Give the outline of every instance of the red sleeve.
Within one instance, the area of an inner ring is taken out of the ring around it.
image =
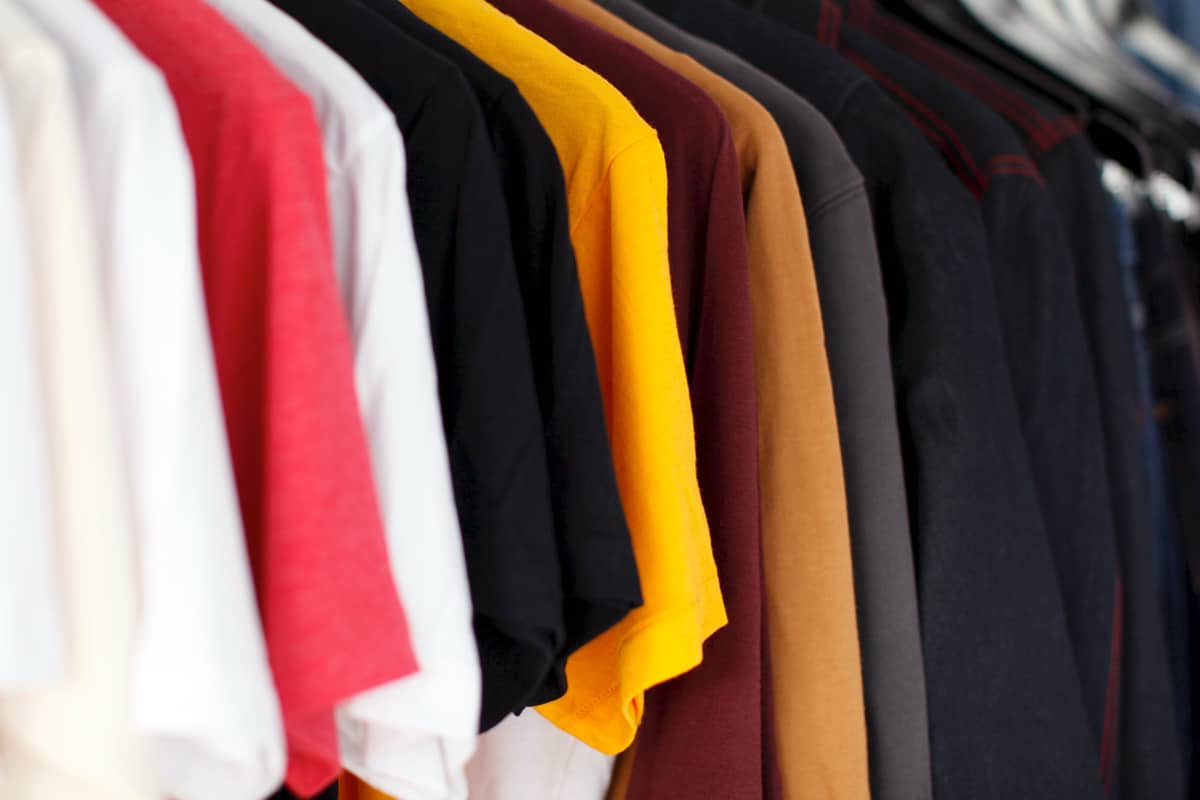
[[[222,162],[213,179],[208,207],[216,213],[206,248],[206,289],[222,387],[268,648],[288,735],[288,785],[300,794],[315,793],[338,774],[338,758],[333,710],[338,701],[416,670],[406,625],[390,570],[381,518],[354,386],[351,343],[333,270],[321,143],[314,115],[306,99],[289,97],[271,104],[255,103],[262,118],[249,130],[237,119],[217,146]]]
[[[270,662],[283,713],[288,743],[288,786],[301,795],[313,795],[336,777],[339,768],[334,708],[341,700],[416,670],[403,610],[392,578],[354,382],[352,347],[334,273],[320,131],[310,102],[214,10],[198,0],[99,0],[98,4],[165,76],[177,105],[195,172],[199,239],[206,302],[234,468]]]

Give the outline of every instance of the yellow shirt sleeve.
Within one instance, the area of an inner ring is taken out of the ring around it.
[[[568,692],[563,698],[537,708],[548,719],[602,752],[616,753],[629,745],[642,718],[644,691],[701,663],[703,641],[726,622],[707,526],[696,482],[694,433],[686,377],[679,344],[666,257],[666,170],[661,148],[653,134],[615,157],[587,212],[572,230],[587,315],[597,357],[618,483],[631,532],[645,603],[619,624],[577,652],[567,663]]]
[[[655,133],[610,84],[482,0],[403,0],[419,16],[465,46],[515,83],[553,141],[566,179],[571,228],[588,324],[597,360],[616,475],[638,565],[644,604],[607,632],[572,655],[567,664],[568,690],[564,697],[537,709],[556,725],[598,750],[613,754],[629,746],[642,719],[644,691],[700,664],[704,640],[727,621],[696,477],[694,431],[685,370],[676,327],[667,256],[667,189],[665,159]]]

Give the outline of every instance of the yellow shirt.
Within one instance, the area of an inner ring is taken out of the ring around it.
[[[727,622],[696,477],[694,433],[685,370],[677,333],[667,259],[667,192],[665,160],[656,134],[610,84],[482,0],[404,0],[413,11],[515,82],[553,142],[565,175],[571,230],[587,319],[596,357],[618,486],[631,533],[645,603],[616,626],[575,653],[567,662],[568,691],[563,698],[537,708],[553,723],[599,751],[617,753],[630,745],[643,715],[643,692],[700,664],[704,639]]]
[[[785,142],[772,117],[756,100],[687,56],[666,47],[589,0],[553,0],[566,9],[631,44],[702,88],[724,110],[733,131],[742,173],[750,262],[760,436],[759,457],[764,569],[771,657],[777,758],[785,798],[869,798],[867,738],[848,519],[832,383],[828,367],[816,277],[809,245],[805,213]],[[609,800],[624,798],[630,763],[627,753],[618,769]]]
[[[396,800],[396,799],[377,789],[364,780],[358,778],[350,772],[343,771],[340,776],[337,796],[339,800]]]

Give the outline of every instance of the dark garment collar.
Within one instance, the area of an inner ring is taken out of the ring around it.
[[[871,0],[757,0],[762,14],[785,26],[811,34],[867,74],[897,102],[973,194],[980,198],[998,178],[1030,179],[1041,184],[1043,178],[1018,139],[997,115],[942,75],[904,53],[881,42],[854,23],[856,19],[869,22],[872,11]],[[845,7],[860,10],[846,18]]]

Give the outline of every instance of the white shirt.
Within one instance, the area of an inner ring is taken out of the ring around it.
[[[467,769],[470,800],[604,800],[608,791],[615,759],[587,745],[554,725],[533,709],[527,709],[520,716],[510,715],[497,726],[480,737],[477,750]]]
[[[7,800],[146,800],[149,781],[131,717],[132,656],[137,598],[134,544],[127,504],[128,488],[120,455],[93,226],[87,203],[87,187],[67,68],[59,49],[11,1],[0,0],[0,87],[10,110],[36,295],[41,360],[44,367],[55,526],[61,573],[66,655],[64,678],[46,687],[0,696],[0,767],[6,783],[0,793]]]
[[[361,694],[343,704],[337,713],[343,765],[376,787],[403,800],[440,800],[467,796],[463,769],[473,750],[480,709],[480,671],[471,622],[471,604],[440,412],[422,274],[414,239],[406,190],[404,146],[392,114],[355,71],[299,24],[263,0],[209,0],[311,98],[322,128],[336,269],[355,348],[356,383],[383,514],[392,571],[408,620],[419,673]]]
[[[7,104],[0,92],[0,371],[5,387],[0,393],[0,520],[0,693],[27,688],[61,678],[64,666],[63,629],[48,458],[48,446],[35,305],[34,279],[25,241],[24,216],[19,191],[16,156]]]
[[[285,765],[282,725],[256,604],[230,458],[206,316],[197,246],[195,196],[191,163],[172,98],[163,77],[103,14],[85,0],[18,1],[63,48],[71,73],[94,214],[124,450],[132,491],[131,497],[140,564],[142,598],[134,686],[135,721],[153,749],[159,793],[181,800],[256,800],[280,785]]]

